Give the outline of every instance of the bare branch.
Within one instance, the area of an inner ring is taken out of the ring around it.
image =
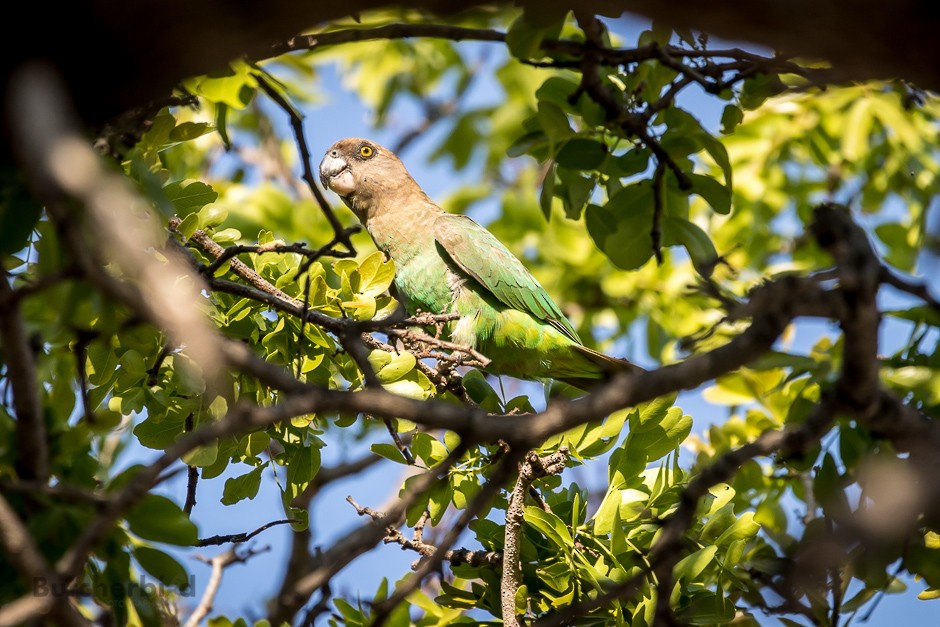
[[[386,331],[388,335],[405,340],[410,340],[435,346],[448,350],[461,353],[468,355],[483,367],[487,367],[491,362],[491,360],[471,347],[458,344],[430,336],[418,330],[404,330],[391,328]]]
[[[216,596],[220,587],[223,574],[226,568],[237,563],[244,563],[252,557],[270,550],[270,546],[257,550],[249,548],[240,554],[234,546],[223,553],[217,555],[210,559],[199,557],[197,559],[211,565],[212,569],[209,581],[198,605],[185,623],[183,627],[198,627],[199,624],[212,610]]]
[[[524,520],[524,511],[525,497],[535,480],[545,476],[557,474],[563,470],[568,458],[568,449],[563,447],[554,453],[541,457],[534,451],[527,452],[523,462],[519,464],[519,474],[510,497],[506,515],[505,536],[502,567],[501,590],[501,613],[503,624],[512,627],[518,627],[520,623],[517,615],[515,598],[522,580],[521,557],[521,533]]]
[[[389,529],[384,541],[388,543],[397,543],[405,550],[412,550],[424,557],[431,557],[439,550],[438,546],[426,543],[423,539],[423,529],[428,519],[428,513],[426,512],[415,526],[413,537],[409,539],[399,529]],[[473,566],[481,566],[486,565],[495,566],[501,563],[502,553],[494,551],[474,551],[467,549],[449,549],[444,551],[442,561],[448,562],[453,565],[466,564]],[[416,570],[422,562],[418,560],[412,564],[412,569]]]

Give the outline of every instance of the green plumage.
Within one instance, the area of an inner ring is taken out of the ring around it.
[[[469,218],[445,213],[423,193],[394,154],[382,147],[358,138],[335,143],[321,164],[321,180],[340,195],[361,220],[377,245],[396,263],[395,284],[409,310],[436,313],[460,313],[460,320],[448,324],[447,331],[455,343],[472,347],[492,360],[489,371],[525,379],[558,379],[585,389],[615,371],[638,368],[629,362],[604,355],[583,346],[573,326],[523,264],[487,230]]]

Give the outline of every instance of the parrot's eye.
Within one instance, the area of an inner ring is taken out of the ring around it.
[[[359,153],[362,157],[366,158],[370,158],[374,154],[374,150],[371,146],[367,145],[362,145],[359,149]]]

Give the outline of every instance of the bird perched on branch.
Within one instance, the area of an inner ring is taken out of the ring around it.
[[[452,342],[475,349],[491,360],[488,371],[524,379],[555,379],[586,390],[617,371],[642,371],[631,362],[602,354],[583,345],[571,323],[528,270],[494,235],[468,217],[447,213],[430,200],[392,151],[366,139],[346,138],[329,147],[319,167],[321,182],[341,197],[370,234],[378,248],[392,259],[396,268],[395,284],[409,312],[460,313],[460,318],[447,326]]]

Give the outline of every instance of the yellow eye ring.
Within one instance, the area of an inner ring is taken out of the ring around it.
[[[359,153],[362,157],[367,158],[371,157],[374,153],[374,149],[368,145],[364,145],[359,148]]]

